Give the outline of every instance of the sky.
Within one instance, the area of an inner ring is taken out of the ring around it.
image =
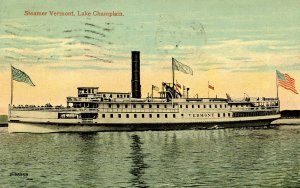
[[[171,61],[172,57],[192,68],[194,72],[193,76],[179,72],[175,72],[175,78],[180,84],[190,87],[190,96],[208,97],[208,80],[216,89],[210,92],[210,96],[226,97],[226,92],[234,98],[242,98],[246,94],[252,97],[276,97],[276,69],[293,77],[296,81],[296,89],[300,92],[300,0],[213,0],[209,1],[187,0],[183,1],[175,0],[148,0],[138,1],[130,0],[126,1],[114,0],[88,0],[84,1],[74,0],[30,0],[24,1],[12,0],[8,1],[0,0],[0,113],[6,113],[10,99],[11,84],[10,79],[10,66],[12,65],[28,74],[36,86],[33,87],[23,83],[14,82],[14,104],[32,104],[43,105],[47,103],[66,105],[66,96],[75,96],[77,86],[99,86],[101,91],[111,91],[130,92],[131,68],[131,51],[137,50],[141,52],[141,74],[142,96],[146,97],[151,90],[152,84],[160,87],[162,82],[172,82]],[[281,109],[300,109],[300,96],[279,87],[279,95],[281,102]],[[81,14],[85,12],[121,12],[123,16],[78,16],[78,10]],[[73,12],[74,16],[51,16],[49,11],[68,12]],[[36,12],[47,12],[47,16],[24,16],[25,11]]]

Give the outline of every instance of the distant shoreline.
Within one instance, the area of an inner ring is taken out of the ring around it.
[[[280,119],[287,119],[296,118],[300,118],[300,110],[284,110],[282,111],[281,112],[281,116],[282,118]]]
[[[4,127],[8,125],[8,116],[6,115],[0,115],[0,127]]]

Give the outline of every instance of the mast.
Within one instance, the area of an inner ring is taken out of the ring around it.
[[[276,90],[277,96],[276,94],[277,98],[277,101],[279,99],[278,88],[278,80],[277,76],[278,78],[277,74],[277,70],[276,73]]]
[[[152,84],[151,93],[151,99],[153,102],[153,86]]]
[[[276,94],[278,106],[279,113],[280,111],[280,103],[279,98],[278,85],[278,80],[277,69],[276,72]]]
[[[207,86],[208,92],[208,99],[209,97],[209,80],[208,83],[208,88]]]
[[[12,107],[13,97],[13,75],[12,64],[11,67],[11,100],[10,104]]]
[[[175,77],[174,72],[174,59],[172,56],[172,82],[173,86],[172,84],[173,91],[171,92],[174,92],[175,95],[175,93],[174,90],[175,92],[174,87],[174,75]]]

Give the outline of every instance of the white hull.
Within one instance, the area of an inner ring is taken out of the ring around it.
[[[8,128],[8,132],[11,133],[46,133],[67,132],[92,132],[111,131],[129,131],[129,129],[127,128],[121,129],[118,127],[115,128],[111,127],[98,126],[88,125],[66,125],[48,124],[44,124],[34,123],[36,124],[28,123],[11,123],[10,121]]]
[[[73,123],[51,122],[47,121],[42,123],[37,121],[36,122],[32,121],[14,122],[9,122],[8,131],[11,133],[22,133],[26,132],[31,133],[43,133],[66,132],[91,132],[114,131],[134,131],[157,130],[169,130],[192,129],[198,129],[221,128],[244,127],[258,127],[269,126],[272,121],[276,119],[280,118],[280,115],[274,115],[270,116],[258,117],[231,118],[215,120],[197,121],[192,119],[183,121],[178,119],[172,122],[163,122],[149,123],[145,122],[133,123],[120,122],[116,123]]]

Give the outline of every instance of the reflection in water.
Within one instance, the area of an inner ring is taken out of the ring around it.
[[[95,178],[97,178],[98,170],[96,162],[95,164],[95,159],[97,156],[95,155],[97,147],[97,142],[96,138],[97,134],[93,133],[80,133],[79,135],[79,139],[78,144],[79,154],[76,160],[76,164],[78,165],[79,175],[79,179],[77,180],[86,181],[85,187],[86,186],[91,186],[94,184],[88,182],[87,180]]]
[[[167,132],[165,136],[165,141],[163,146],[163,150],[164,150],[162,157],[163,156],[160,160],[164,163],[162,164],[167,168],[169,168],[171,166],[175,165],[177,164],[173,164],[169,162],[172,161],[176,163],[176,160],[178,160],[180,156],[181,152],[181,148],[178,146],[176,133],[174,131],[173,134],[170,139],[169,136],[169,135]]]
[[[132,135],[131,138],[132,139],[132,143],[130,146],[132,150],[131,154],[132,162],[133,163],[131,167],[130,172],[133,176],[131,180],[132,186],[139,187],[148,187],[143,179],[143,176],[145,172],[145,169],[149,167],[146,163],[145,165],[144,159],[145,155],[142,150],[142,144],[144,144],[140,141],[140,137],[137,135]]]

